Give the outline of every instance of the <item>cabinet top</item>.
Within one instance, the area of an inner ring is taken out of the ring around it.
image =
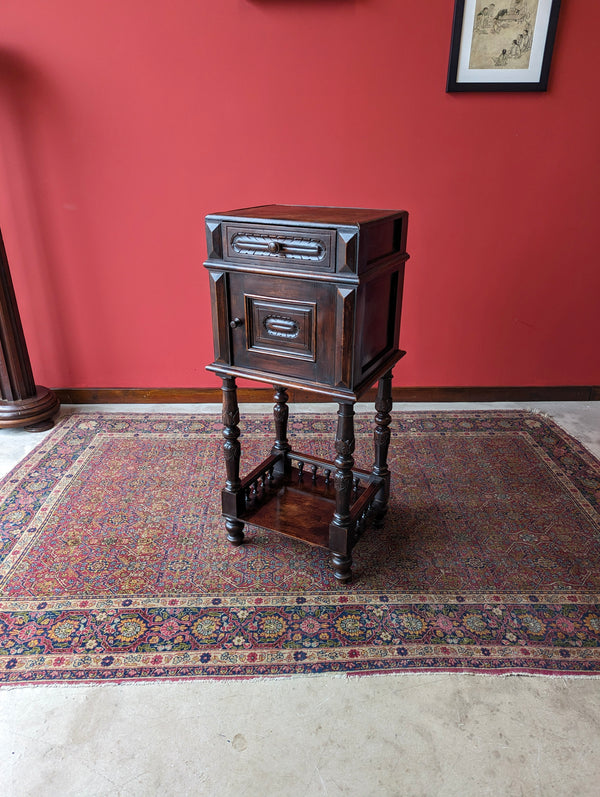
[[[212,218],[230,218],[262,221],[267,220],[315,224],[348,225],[356,226],[398,216],[406,213],[406,211],[318,206],[305,206],[270,204],[208,214]]]

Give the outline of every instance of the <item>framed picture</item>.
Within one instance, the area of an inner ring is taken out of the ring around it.
[[[476,91],[546,91],[552,53],[560,6],[560,0],[470,0],[456,0],[454,16],[447,86],[447,92]]]

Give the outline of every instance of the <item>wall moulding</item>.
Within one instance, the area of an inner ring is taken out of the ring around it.
[[[600,400],[600,385],[587,386],[519,386],[515,387],[493,386],[459,387],[393,387],[392,392],[394,402],[452,402],[595,401]],[[62,388],[53,390],[63,404],[89,404],[120,403],[124,404],[213,403],[221,404],[221,388]],[[273,390],[269,388],[238,388],[239,403],[270,403],[273,399]],[[322,402],[323,398],[307,390],[289,389],[289,402],[311,403]],[[374,401],[376,390],[364,395],[364,401]]]

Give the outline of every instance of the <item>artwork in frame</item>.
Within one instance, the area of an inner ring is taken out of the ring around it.
[[[447,92],[476,91],[546,91],[552,54],[561,0],[495,0],[456,0],[452,36],[447,86]]]

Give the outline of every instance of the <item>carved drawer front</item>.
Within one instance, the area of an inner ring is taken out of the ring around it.
[[[335,231],[329,230],[275,226],[225,224],[225,259],[235,262],[255,263],[258,261],[263,266],[275,268],[285,267],[299,270],[308,266],[312,270],[335,271]]]
[[[266,281],[264,277],[238,273],[230,275],[231,346],[233,365],[303,379],[320,381],[329,375],[333,354],[334,337],[331,286],[326,283],[316,287],[307,281],[275,277]]]

